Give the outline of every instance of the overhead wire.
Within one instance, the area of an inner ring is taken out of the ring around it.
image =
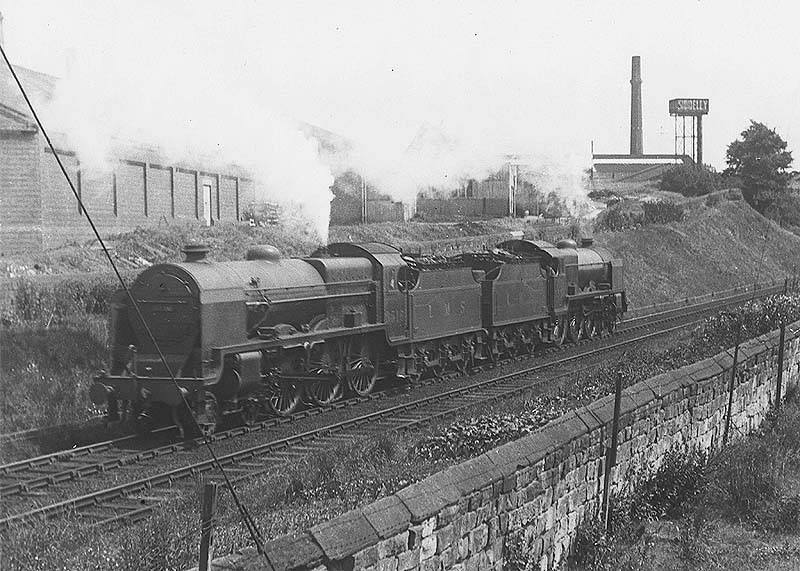
[[[137,303],[120,273],[88,210],[87,210],[47,132],[5,51],[4,47],[0,42],[0,52],[49,148],[53,155],[79,206],[81,212],[86,218],[105,255],[144,329],[149,340],[154,346],[159,358],[187,409],[190,413],[193,422],[202,435],[203,442],[211,455],[215,466],[221,473],[225,483],[231,494],[259,554],[264,554],[263,539],[254,519],[241,501],[223,466],[219,461],[213,449],[209,436],[203,432],[192,408],[187,401],[180,387],[172,370],[158,344]]]

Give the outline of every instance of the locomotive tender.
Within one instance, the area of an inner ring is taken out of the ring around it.
[[[334,243],[305,258],[284,259],[271,245],[252,248],[243,262],[212,262],[205,259],[206,246],[186,246],[184,263],[152,265],[139,275],[129,289],[167,362],[167,369],[124,292],[119,292],[113,303],[111,369],[96,376],[89,394],[95,404],[107,406],[109,420],[126,416],[138,430],[149,431],[154,407],[171,407],[178,423],[190,427],[188,405],[202,430],[212,433],[223,413],[236,412],[249,424],[265,411],[280,415],[290,415],[303,400],[326,406],[347,391],[362,396],[369,394],[380,377],[414,379],[447,371],[466,371],[475,363],[533,351],[539,344],[558,344],[611,332],[627,308],[622,262],[585,238],[579,248],[573,240],[563,240],[556,246],[542,241],[510,240],[492,250],[442,258],[405,255],[392,246],[379,243]]]

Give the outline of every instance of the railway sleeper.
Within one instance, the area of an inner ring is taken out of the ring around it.
[[[293,451],[285,450],[276,453],[272,455],[272,457],[284,460],[292,460],[305,457],[307,455],[304,453],[300,453]]]

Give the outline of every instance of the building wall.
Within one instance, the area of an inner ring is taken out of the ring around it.
[[[91,230],[80,212],[76,201],[63,175],[53,154],[49,151],[41,151],[41,186],[40,191],[42,199],[42,244],[45,249],[71,241],[84,242],[91,238]],[[73,153],[58,153],[69,177],[83,198],[82,185],[78,175],[78,161]],[[102,205],[87,200],[86,205],[90,214],[97,217],[96,223],[100,229],[107,229],[108,220],[101,216]]]
[[[181,220],[197,220],[199,210],[197,204],[199,189],[195,186],[198,184],[196,171],[192,171],[184,169],[176,169],[175,174],[175,201],[176,209],[175,218]]]
[[[165,166],[154,164],[148,165],[147,179],[148,195],[148,217],[163,221],[169,221],[172,217],[173,208],[172,207],[173,198],[172,185],[172,168]]]
[[[29,250],[41,250],[42,198],[38,190],[40,185],[38,164],[40,144],[38,134],[31,132],[0,131],[0,255],[7,255]]]
[[[248,194],[245,204],[252,201],[254,186],[252,181],[232,175],[155,163],[131,153],[128,158],[113,163],[106,169],[93,169],[81,164],[73,152],[58,150],[59,157],[101,235],[123,232],[141,226],[154,226],[178,222],[202,223],[204,214],[203,185],[210,185],[210,210],[212,221],[235,221],[239,219],[244,192]],[[0,255],[57,247],[69,242],[85,243],[94,239],[94,235],[57,163],[56,158],[36,133],[14,134],[10,131],[0,131],[0,171],[2,183],[0,222]]]
[[[348,195],[334,197],[331,203],[330,221],[332,225],[344,225],[357,224],[362,221],[362,203],[359,197]],[[396,202],[389,199],[369,199],[367,203],[367,219],[368,223],[379,222],[402,222],[406,219],[404,206],[402,202]]]
[[[416,212],[419,217],[425,220],[452,220],[458,218],[477,218],[502,217],[508,215],[508,202],[507,198],[460,198],[436,199],[418,198],[416,208]]]
[[[224,569],[288,571],[295,568],[319,571],[502,571],[509,541],[530,555],[533,569],[558,569],[568,554],[580,523],[600,510],[605,476],[605,452],[609,443],[614,404],[612,395],[565,415],[532,434],[433,475],[386,498],[311,528],[307,532],[279,538],[264,545],[269,564],[265,566],[264,556],[250,553],[225,557],[217,562]],[[695,447],[707,452],[720,446],[725,419],[733,358],[730,350],[709,359],[633,385],[623,391],[616,467],[611,472],[612,491],[624,484],[630,469],[658,467],[672,446]],[[731,433],[745,435],[757,430],[774,402],[777,371],[778,331],[741,345],[731,411]],[[784,370],[784,387],[786,392],[800,381],[800,321],[788,326]]]

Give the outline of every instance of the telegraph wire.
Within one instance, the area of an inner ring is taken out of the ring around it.
[[[137,316],[143,325],[148,338],[155,348],[161,361],[184,404],[187,408],[195,425],[202,435],[202,430],[192,408],[186,400],[170,367],[140,309],[120,273],[107,247],[64,166],[46,130],[13,67],[2,44],[0,44],[0,52],[39,128],[55,158],[61,171],[90,226],[126,295],[134,308]],[[224,468],[217,458],[208,435],[203,434],[203,442],[211,455],[215,466],[220,470],[226,486],[230,492],[259,554],[264,555],[263,540],[260,532],[254,520],[240,499]]]

